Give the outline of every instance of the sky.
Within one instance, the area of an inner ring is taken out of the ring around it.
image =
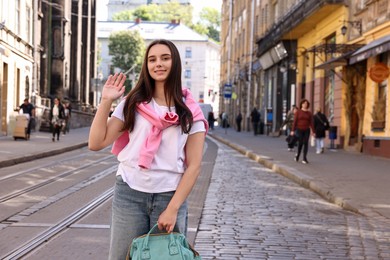
[[[191,5],[193,5],[194,9],[194,16],[195,22],[198,17],[198,13],[200,12],[202,8],[207,7],[212,7],[220,11],[222,3],[222,0],[191,0]],[[108,0],[97,0],[97,15],[98,21],[103,21],[107,19],[107,6]]]

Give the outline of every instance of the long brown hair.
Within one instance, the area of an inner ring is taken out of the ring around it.
[[[125,121],[123,130],[133,131],[135,123],[135,118],[136,106],[143,101],[149,103],[152,99],[155,88],[155,80],[150,76],[147,65],[148,61],[148,55],[152,46],[159,44],[165,45],[171,50],[172,64],[171,70],[164,85],[165,98],[168,103],[168,107],[172,106],[171,100],[173,100],[176,111],[179,117],[179,123],[183,132],[188,133],[192,127],[193,121],[193,117],[191,111],[184,103],[183,98],[181,79],[181,71],[182,71],[180,55],[175,45],[169,40],[160,39],[152,42],[147,48],[138,82],[126,97],[126,99],[123,113]]]

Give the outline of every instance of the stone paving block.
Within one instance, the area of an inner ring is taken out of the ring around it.
[[[345,211],[338,207],[325,201],[317,195],[250,160],[244,160],[233,151],[224,145],[218,144],[219,149],[199,228],[199,235],[196,240],[196,244],[207,249],[208,259],[282,259],[353,259],[360,256],[371,257],[378,253],[376,257],[381,257],[386,254],[388,239],[382,239],[390,236],[390,232],[379,233],[388,226],[374,220],[375,226],[363,216]]]

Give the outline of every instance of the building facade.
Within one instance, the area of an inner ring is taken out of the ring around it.
[[[39,0],[18,0],[14,1],[0,1],[0,101],[1,135],[12,135],[15,122],[16,109],[27,97],[36,107],[37,130],[44,110],[51,105],[51,100],[55,97],[69,100],[76,110],[80,107],[86,107],[90,106],[94,92],[90,85],[91,79],[96,78],[95,65],[96,11],[95,0],[72,1],[58,0],[47,1]]]
[[[1,108],[0,112],[1,130],[0,135],[7,135],[13,132],[13,124],[9,122],[15,122],[16,113],[14,110],[23,103],[24,98],[29,98],[31,93],[37,88],[34,70],[34,39],[33,14],[34,2],[31,0],[18,0],[16,1],[1,1],[0,4],[0,104]]]
[[[224,0],[222,9],[222,53],[220,90],[223,92],[225,85],[233,85],[233,95],[228,99],[221,97],[221,108],[229,111],[233,118],[238,110],[244,111],[249,122],[249,113],[251,107],[260,107],[265,132],[269,133],[278,132],[287,112],[293,104],[298,104],[304,97],[310,101],[312,113],[318,108],[326,114],[331,123],[332,140],[328,142],[336,147],[371,154],[390,157],[388,141],[390,141],[389,106],[388,74],[389,68],[388,52],[390,44],[389,39],[390,32],[388,11],[390,7],[389,1],[304,0],[264,0],[244,1]],[[245,126],[250,131],[250,123]]]
[[[98,69],[103,78],[106,78],[117,70],[112,66],[108,48],[109,42],[109,37],[112,32],[124,30],[138,30],[146,45],[157,39],[164,39],[171,40],[175,44],[179,51],[182,63],[182,83],[183,87],[190,89],[194,97],[198,102],[211,104],[216,115],[218,114],[219,102],[220,60],[220,46],[207,38],[199,34],[177,21],[165,22],[146,22],[138,20],[133,22],[115,21],[98,21],[98,41],[101,47],[101,63]]]

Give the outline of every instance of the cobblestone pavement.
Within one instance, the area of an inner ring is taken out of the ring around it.
[[[333,204],[328,203],[316,194],[275,173],[235,151],[225,145],[218,143],[218,154],[195,242],[195,248],[201,255],[203,259],[220,259],[224,260],[241,259],[384,259],[390,259],[390,224],[385,218],[373,217],[366,217],[344,210]]]

